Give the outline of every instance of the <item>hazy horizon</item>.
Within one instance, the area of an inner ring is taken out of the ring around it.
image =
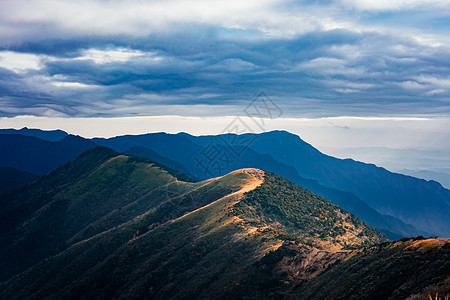
[[[207,1],[172,0],[168,1],[113,1],[101,0],[71,1],[25,0],[13,1],[0,1],[0,128],[34,127],[44,129],[58,128],[87,137],[142,133],[160,131],[175,133],[183,131],[196,135],[222,133],[234,118],[250,116],[244,111],[262,91],[276,107],[275,115],[262,127],[238,129],[244,132],[259,132],[277,129],[293,132],[325,153],[341,157],[349,156],[393,169],[406,168],[429,169],[441,164],[450,168],[450,76],[449,3],[441,0],[381,1],[338,0],[317,2],[276,0],[258,1],[229,1],[225,4]],[[427,150],[426,156],[414,155],[405,160],[402,152],[391,153],[373,152],[375,148]],[[429,159],[437,150],[442,153]],[[373,148],[369,154],[364,148]]]
[[[383,167],[391,171],[398,172],[404,169],[419,170],[436,170],[440,168],[450,168],[450,149],[449,140],[445,139],[447,132],[434,131],[435,127],[450,128],[448,119],[435,120],[419,118],[367,118],[341,117],[337,118],[300,119],[284,118],[267,120],[263,129],[253,126],[253,130],[233,133],[251,132],[256,133],[277,130],[285,130],[298,136],[322,152],[340,158],[350,158]],[[157,117],[108,118],[65,118],[61,119],[55,118],[24,117],[10,118],[0,118],[0,128],[9,128],[20,129],[24,127],[46,130],[54,130],[58,129],[87,138],[102,137],[106,138],[120,135],[164,132],[173,134],[184,132],[197,136],[202,135],[213,135],[230,132],[226,127],[238,117],[199,117],[159,116]],[[241,116],[238,118],[250,126],[254,124],[250,117]]]

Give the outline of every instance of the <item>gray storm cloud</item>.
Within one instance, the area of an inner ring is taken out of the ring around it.
[[[263,90],[273,98],[288,116],[326,116],[445,115],[449,113],[450,71],[448,28],[443,22],[450,10],[445,1],[379,1],[375,4],[357,0],[327,1],[320,4],[309,1],[296,2],[275,0],[218,2],[214,1],[54,1],[47,0],[21,1],[5,0],[0,3],[0,116],[10,117],[19,115],[87,117],[179,114],[193,116],[239,114],[244,103]]]

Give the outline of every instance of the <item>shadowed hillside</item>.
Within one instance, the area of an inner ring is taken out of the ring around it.
[[[17,134],[0,134],[0,143],[3,147],[0,147],[0,167],[13,167],[19,170],[39,175],[47,174],[58,167],[74,159],[88,149],[94,148],[97,145],[91,141],[78,136],[69,135],[58,141],[49,141],[40,139],[36,137]]]
[[[22,271],[46,257],[62,250],[76,242],[90,237],[120,224],[150,209],[166,198],[171,189],[166,188],[167,184],[178,180],[167,172],[177,176],[179,173],[169,168],[164,172],[160,170],[161,165],[142,158],[125,156],[107,148],[99,147],[85,153],[75,160],[59,168],[28,187],[0,196],[0,260],[2,267],[0,278],[5,279],[18,272]],[[182,187],[187,190],[191,185],[187,184]]]
[[[318,166],[328,165],[322,158],[327,157],[303,141],[298,136],[283,132],[270,132],[263,134],[226,135],[197,137],[184,133],[176,134],[156,133],[152,134],[120,136],[108,139],[92,139],[97,143],[114,149],[120,152],[132,147],[151,149],[152,153],[148,157],[153,159],[155,153],[180,164],[190,171],[194,178],[206,179],[224,174],[240,168],[259,168],[275,173],[324,197],[353,213],[366,222],[386,233],[392,240],[407,236],[427,235],[427,233],[401,221],[397,217],[381,214],[355,194],[346,189],[339,187],[333,187],[322,183],[321,179],[309,176],[307,168],[314,169]],[[281,156],[275,159],[271,152],[279,152],[293,156],[288,158]],[[300,168],[293,164],[298,160],[307,161],[308,165]],[[330,169],[326,176],[335,176],[340,170]],[[211,154],[215,154],[221,159],[211,160]],[[388,177],[382,183],[392,186]],[[407,212],[410,208],[407,205],[402,207]],[[206,163],[198,163],[202,158]],[[146,156],[143,151],[139,154]],[[249,142],[249,147],[244,146]],[[438,202],[442,200],[440,195]],[[440,229],[446,231],[445,227]]]
[[[382,234],[331,202],[272,173],[252,168],[237,170],[226,175],[199,182],[181,182],[183,175],[172,169],[140,157],[123,155],[104,147],[96,147],[32,184],[17,191],[5,194],[0,198],[2,238],[0,248],[3,283],[0,283],[0,299],[281,299],[338,299],[342,298],[377,299],[415,295],[435,287],[442,291],[441,283],[448,277],[448,240],[408,240],[389,244]]]
[[[11,167],[0,167],[0,194],[9,191],[13,190],[20,187],[37,180],[39,176],[28,172],[24,172]]]
[[[13,294],[39,298],[46,294],[64,298],[84,294],[94,297],[106,297],[136,292],[134,285],[148,285],[153,272],[161,272],[153,278],[165,278],[170,281],[179,276],[180,283],[188,281],[180,294],[196,292],[190,288],[199,285],[212,286],[229,282],[228,275],[221,277],[221,268],[226,267],[235,257],[237,263],[232,271],[237,276],[243,276],[241,266],[248,266],[269,251],[291,241],[330,250],[376,243],[386,240],[381,234],[330,202],[273,174],[254,169],[239,170],[222,177],[196,183],[180,182],[161,167],[141,158],[120,155],[106,148],[96,148],[85,153],[74,161],[58,169],[31,186],[15,193],[6,194],[2,199],[2,210],[6,219],[1,247],[2,275],[5,279],[37,263],[34,267],[2,285],[2,297],[9,297]],[[154,288],[154,293],[170,296],[170,284],[157,281]],[[114,282],[114,286],[100,284],[88,291],[93,275],[98,282]],[[204,267],[221,261],[224,266],[211,269],[206,277]],[[14,293],[16,284],[27,287],[23,295]],[[66,290],[65,283],[76,279],[79,283]],[[58,256],[47,258],[59,252]]]
[[[448,190],[443,189],[439,184],[388,172],[381,168],[348,160],[340,160],[322,154],[295,135],[278,131],[261,134],[227,135],[194,137],[184,133],[174,135],[161,133],[88,140],[58,131],[43,131],[35,129],[0,130],[0,140],[2,144],[0,166],[11,167],[38,175],[46,174],[55,168],[75,158],[85,150],[95,147],[97,143],[111,148],[122,153],[143,156],[179,171],[195,181],[220,176],[240,168],[258,168],[273,172],[330,200],[386,234],[390,239],[398,239],[404,236],[430,235],[432,234],[446,236],[450,226],[446,217],[449,212],[448,201]],[[220,161],[209,161],[214,153],[220,157]],[[18,186],[23,185],[19,179],[11,185]],[[0,184],[9,185],[7,180],[3,180]],[[207,159],[207,164],[198,160]]]
[[[19,129],[21,130],[11,129],[0,129],[0,134],[17,134],[21,135],[34,137],[38,138],[42,140],[53,142],[59,141],[63,139],[69,135],[65,132],[61,130],[43,130],[24,127],[25,128]]]

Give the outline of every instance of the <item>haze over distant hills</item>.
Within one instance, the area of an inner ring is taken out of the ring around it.
[[[133,136],[121,136],[108,139],[97,138],[89,140],[68,135],[59,141],[52,142],[21,135],[0,135],[0,141],[7,146],[2,149],[3,157],[9,157],[1,162],[0,166],[8,166],[38,174],[48,173],[52,169],[74,158],[84,150],[100,145],[109,147],[119,152],[144,156],[180,171],[195,180],[201,180],[223,175],[239,168],[260,168],[280,175],[330,200],[351,212],[369,224],[376,227],[393,239],[409,236],[426,235],[450,236],[449,206],[450,192],[437,183],[393,173],[374,165],[334,158],[321,153],[295,135],[282,131],[276,131],[256,135],[252,134],[195,137],[185,133],[174,134],[157,133]],[[208,151],[214,151],[222,157],[206,165],[204,160],[208,158]],[[12,142],[13,138],[21,143]]]
[[[412,225],[417,228],[414,233],[421,231],[443,236],[449,236],[450,222],[447,217],[449,210],[450,191],[445,189],[437,183],[416,179],[411,177],[393,173],[373,165],[361,163],[351,160],[341,160],[324,155],[295,135],[281,131],[275,131],[257,135],[251,134],[245,134],[241,136],[204,136],[196,137],[186,134],[169,135],[163,133],[134,136],[125,136],[108,139],[92,139],[96,143],[113,148],[118,151],[123,151],[132,146],[141,146],[150,149],[182,164],[190,170],[193,176],[200,178],[205,178],[209,176],[220,175],[219,168],[214,169],[212,164],[207,171],[196,159],[202,158],[202,151],[214,150],[209,145],[216,145],[226,161],[219,164],[220,171],[225,172],[244,167],[252,167],[261,168],[281,175],[299,184],[304,179],[316,180],[320,186],[351,193],[381,214],[390,216],[384,219],[392,217],[405,223]],[[401,233],[401,229],[390,224],[387,230],[394,232]],[[349,209],[350,205],[340,204],[345,208]],[[250,145],[244,146],[247,141],[251,141]],[[408,226],[401,225],[403,231]],[[371,224],[375,226],[380,224]]]
[[[42,130],[24,127],[25,128],[19,129],[21,130],[9,129],[0,129],[0,134],[19,134],[21,135],[34,137],[47,141],[54,142],[62,140],[64,138],[69,135],[69,134],[61,130]]]
[[[183,182],[180,172],[141,157],[123,155],[104,147],[96,147],[24,188],[0,196],[0,265],[0,299],[164,299],[190,299],[194,298],[235,299],[323,298],[343,299],[352,295],[368,299],[383,299],[393,296],[404,298],[421,293],[424,289],[444,291],[449,273],[450,261],[439,259],[449,254],[450,241],[443,239],[414,239],[391,243],[379,232],[338,206],[275,174],[252,168],[236,170],[226,175],[199,182]]]
[[[0,299],[131,299],[190,299],[194,298],[235,299],[270,299],[289,298],[322,299],[326,298],[341,299],[351,296],[370,299],[383,299],[393,296],[403,298],[421,293],[425,288],[441,291],[450,272],[450,260],[439,260],[449,254],[450,241],[445,239],[414,239],[388,243],[382,234],[335,204],[275,174],[252,168],[241,169],[222,176],[198,182],[184,182],[180,172],[141,157],[124,155],[104,147],[96,147],[26,187],[0,196],[0,262],[3,267],[0,272]]]
[[[416,170],[404,169],[399,171],[400,173],[411,176],[428,180],[434,180],[438,182],[444,186],[445,188],[450,189],[450,169],[444,169],[422,170]]]
[[[355,147],[339,149],[324,147],[324,151],[332,153],[335,156],[341,158],[352,158],[359,161],[375,164],[386,168],[390,171],[428,180],[434,180],[438,182],[448,189],[450,188],[450,167],[450,161],[448,157],[449,150],[443,149],[397,149],[382,147]]]
[[[214,1],[203,0],[0,0],[0,300],[369,300],[450,300],[450,188],[450,83],[450,0],[243,0]]]
[[[0,143],[2,146],[0,149],[0,166],[6,166],[13,167],[19,170],[39,175],[45,174],[75,158],[86,150],[96,146],[96,144],[88,140],[78,136],[68,135],[62,139],[57,141],[47,141],[33,136],[29,136],[18,134],[0,134]]]
[[[342,158],[353,158],[357,160],[369,163],[374,163],[395,172],[398,172],[404,169],[437,169],[450,166],[450,160],[448,156],[449,150],[447,149],[407,149],[398,149],[383,147],[347,147],[340,149],[328,149],[325,146],[325,150],[331,152],[336,156]]]

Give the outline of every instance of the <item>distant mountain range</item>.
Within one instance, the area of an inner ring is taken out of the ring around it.
[[[316,188],[312,185],[306,187],[321,195],[324,188],[351,193],[379,214],[372,213],[368,216],[364,216],[356,209],[364,205],[350,205],[343,196],[340,205],[374,226],[383,230],[387,233],[392,232],[399,235],[433,234],[441,236],[450,236],[450,221],[447,216],[450,212],[450,191],[435,182],[422,180],[411,177],[393,173],[373,165],[357,162],[349,159],[343,160],[324,155],[295,135],[282,131],[275,131],[259,134],[208,136],[195,137],[184,133],[173,135],[161,133],[134,136],[123,136],[107,139],[92,139],[95,143],[109,147],[121,152],[133,146],[145,147],[180,163],[190,170],[192,176],[201,179],[219,175],[239,168],[250,167],[259,168],[273,172],[301,185],[308,179],[316,181]],[[209,155],[214,154],[222,157],[205,166]],[[329,189],[328,198],[337,203],[337,198]],[[367,208],[364,213],[369,214]]]
[[[450,170],[438,170],[440,169],[432,170],[416,170],[404,169],[398,172],[400,172],[400,173],[411,176],[428,180],[433,180],[439,182],[444,187],[448,189],[450,189]]]
[[[95,147],[32,183],[0,196],[0,299],[281,299],[378,299],[423,297],[435,292],[445,295],[450,287],[450,240],[433,238],[429,239],[419,238],[390,242],[378,231],[337,205],[273,173],[254,168],[239,169],[225,175],[196,182],[185,182],[186,174],[141,156],[124,155],[105,147]]]
[[[0,148],[0,166],[7,166],[39,175],[44,174],[74,158],[85,150],[102,145],[121,153],[140,155],[168,166],[185,174],[193,180],[202,180],[223,175],[237,169],[246,168],[257,168],[275,173],[332,201],[383,232],[392,239],[398,239],[405,236],[434,235],[445,237],[450,237],[450,191],[444,188],[437,182],[423,180],[390,172],[382,168],[348,159],[337,159],[323,154],[297,136],[284,131],[277,131],[259,134],[204,136],[196,137],[185,133],[175,134],[158,133],[129,136],[120,136],[108,139],[96,138],[90,140],[60,133],[62,140],[52,142],[18,134],[10,131],[8,135],[0,134],[0,142],[7,147]],[[40,136],[53,136],[54,132],[48,133],[42,132]]]
[[[61,130],[51,130],[49,131],[37,129],[30,129],[26,127],[23,128],[19,130],[13,129],[0,129],[0,134],[19,134],[21,135],[34,137],[38,138],[42,140],[53,142],[59,141],[63,139],[69,135],[69,134]]]
[[[34,181],[38,179],[39,176],[28,172],[24,172],[11,167],[0,167],[0,194],[16,189]]]
[[[382,166],[392,171],[402,173],[401,171],[405,169],[421,170],[422,169],[434,170],[442,168],[450,168],[450,159],[448,155],[449,151],[448,149],[398,149],[383,147],[346,147],[343,145],[344,148],[340,149],[323,147],[324,151],[331,153],[335,156],[343,158],[348,158],[350,157],[358,161],[374,163],[379,166]]]
[[[0,134],[0,143],[3,147],[0,147],[0,166],[12,167],[25,172],[40,175],[46,174],[60,166],[72,160],[85,151],[97,145],[91,141],[77,136],[69,135],[58,141],[47,141],[36,137],[17,134]]]

